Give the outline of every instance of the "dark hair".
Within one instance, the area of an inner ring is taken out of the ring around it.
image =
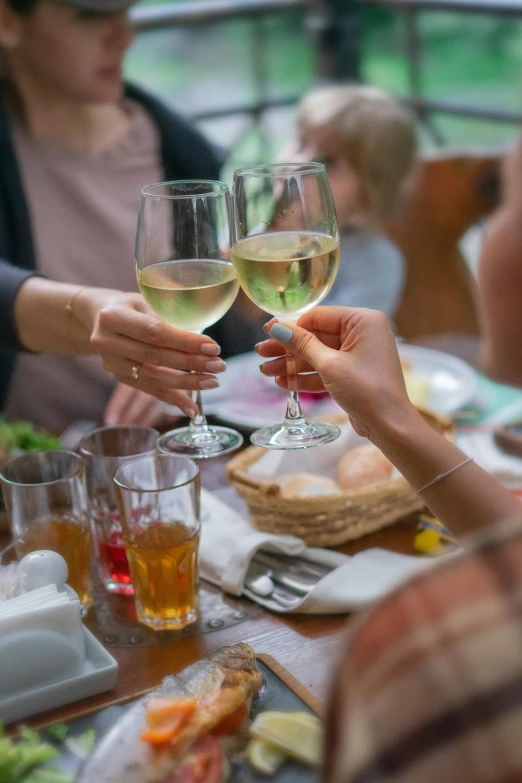
[[[39,0],[6,0],[11,9],[20,14],[29,14],[34,8]]]

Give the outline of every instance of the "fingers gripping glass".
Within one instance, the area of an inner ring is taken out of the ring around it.
[[[256,166],[235,171],[233,188],[232,259],[240,285],[254,303],[283,322],[291,323],[318,304],[326,296],[334,281],[339,266],[339,239],[335,209],[324,165],[317,163]],[[295,357],[287,352],[288,402],[284,423],[256,431],[251,438],[256,445],[273,449],[302,449],[336,440],[341,431],[333,425],[306,421],[302,414],[297,390]]]
[[[135,260],[138,283],[145,300],[161,319],[178,328],[200,333],[220,319],[233,304],[239,288],[234,268],[229,259],[229,190],[220,182],[194,180],[161,183],[145,187],[142,192],[137,231]],[[197,391],[192,394],[200,413],[193,418],[189,426],[171,431],[160,438],[158,444],[161,450],[185,455],[197,459],[216,457],[235,450],[243,443],[242,435],[231,429],[219,426],[209,426],[203,413],[201,394]]]

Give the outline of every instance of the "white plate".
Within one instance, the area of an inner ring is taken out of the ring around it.
[[[401,358],[411,364],[412,373],[429,381],[430,390],[425,406],[441,414],[452,414],[470,402],[475,394],[477,382],[477,375],[474,369],[464,361],[446,353],[418,346],[401,343],[398,347]]]
[[[274,423],[283,418],[285,410],[286,392],[277,387],[273,379],[265,377],[259,370],[259,366],[264,360],[254,352],[240,355],[227,360],[227,371],[219,376],[220,388],[203,392],[203,402],[206,413],[212,413],[224,421],[239,426],[257,428]],[[307,414],[311,408],[304,398],[303,406]],[[314,408],[316,404],[312,399],[311,403]]]
[[[273,379],[263,376],[258,369],[263,360],[254,352],[237,356],[227,361],[227,370],[220,378],[220,388],[203,392],[203,401],[206,413],[216,415],[222,420],[233,425],[255,428],[275,423],[284,417],[286,393],[275,385]],[[430,388],[426,406],[439,413],[453,413],[471,401],[476,390],[476,373],[468,364],[452,355],[426,348],[401,343],[397,346],[402,359],[410,363],[413,374],[429,380]],[[313,395],[302,395],[301,400],[303,410],[306,416],[317,417],[340,412],[340,408],[330,399]]]

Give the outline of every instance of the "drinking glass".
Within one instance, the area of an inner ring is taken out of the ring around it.
[[[11,460],[4,468],[0,476],[5,504],[17,555],[19,559],[31,552],[43,549],[55,551],[65,559],[69,570],[68,583],[78,594],[84,615],[92,604],[92,587],[90,575],[91,553],[88,500],[85,481],[85,466],[81,457],[74,453],[66,451],[47,451],[26,454]]]
[[[138,284],[147,303],[164,321],[178,328],[200,333],[220,319],[231,307],[239,289],[234,268],[229,258],[229,190],[222,182],[191,180],[160,183],[143,188],[138,219],[135,259]],[[211,458],[234,451],[243,443],[243,437],[234,430],[223,426],[209,426],[203,412],[201,392],[192,392],[200,413],[192,419],[189,426],[171,431],[161,437],[158,444],[162,452],[182,454],[196,459]]]
[[[95,429],[82,438],[77,448],[86,465],[86,475],[89,500],[92,532],[98,556],[98,567],[101,580],[107,591],[119,594],[133,595],[134,591],[124,547],[120,518],[120,509],[113,478],[118,467],[131,457],[146,453],[151,454],[155,453],[159,432],[153,428],[136,426],[109,426]]]
[[[152,456],[140,456],[127,461],[117,469],[114,479],[119,498],[124,541],[135,591],[135,598],[138,621],[156,630],[179,630],[198,619],[197,592],[197,560],[200,526],[200,471],[196,463],[184,457],[164,454]]]
[[[324,165],[319,163],[289,163],[257,166],[237,170],[234,175],[232,196],[233,208],[231,257],[241,286],[249,298],[259,307],[284,322],[291,324],[300,316],[319,304],[331,288],[339,266],[339,238],[335,208]],[[271,449],[302,449],[330,442],[339,436],[340,430],[332,424],[306,421],[302,413],[297,390],[295,357],[287,351],[288,398],[286,414],[282,424],[261,428],[250,437],[256,445]]]

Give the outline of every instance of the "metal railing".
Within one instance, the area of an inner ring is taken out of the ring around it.
[[[253,102],[235,104],[214,109],[193,113],[192,118],[198,122],[244,115],[250,116],[253,124],[258,126],[261,132],[263,116],[270,109],[294,105],[301,96],[293,94],[276,98],[269,98],[268,70],[266,60],[265,31],[260,21],[267,16],[298,11],[304,14],[311,5],[311,0],[187,0],[175,4],[152,6],[139,6],[133,9],[131,14],[136,31],[164,30],[166,28],[177,28],[209,25],[239,19],[251,19],[251,65],[257,98]]]
[[[302,15],[303,29],[314,35],[319,51],[319,64],[323,78],[334,77],[342,73],[328,49],[338,47],[338,56],[348,50],[339,45],[339,35],[356,37],[355,28],[345,24],[346,20],[354,19],[363,6],[378,6],[402,13],[404,22],[404,51],[407,61],[409,94],[398,97],[410,106],[438,143],[445,142],[433,121],[433,114],[438,113],[499,123],[522,124],[522,113],[455,101],[427,99],[423,91],[422,66],[422,40],[419,28],[419,14],[425,11],[438,11],[488,15],[522,19],[522,0],[185,0],[181,2],[165,5],[135,7],[131,13],[137,31],[158,30],[213,24],[238,19],[252,19],[251,63],[257,95],[254,101],[196,113],[192,116],[197,120],[209,120],[248,114],[261,130],[263,116],[268,110],[293,104],[299,100],[300,95],[289,95],[278,98],[269,98],[265,38],[263,18],[276,14],[296,12]],[[352,73],[343,75],[356,77],[355,68],[352,64]]]
[[[499,16],[520,17],[522,13],[522,0],[358,0],[364,5],[372,4],[399,10],[449,11],[463,13],[481,13]]]
[[[163,29],[169,26],[182,27],[220,22],[240,18],[263,16],[283,11],[306,10],[310,4],[310,0],[187,0],[183,2],[173,3],[169,5],[147,6],[135,7],[132,12],[132,18],[137,30]]]
[[[364,6],[374,5],[402,12],[404,21],[404,49],[407,60],[409,95],[401,97],[416,114],[418,119],[427,129],[438,144],[444,144],[444,138],[434,123],[433,114],[438,113],[479,120],[508,124],[522,124],[522,113],[455,101],[429,99],[424,96],[422,73],[422,42],[419,26],[419,13],[426,11],[438,11],[488,15],[506,18],[522,19],[522,0],[358,0]]]

